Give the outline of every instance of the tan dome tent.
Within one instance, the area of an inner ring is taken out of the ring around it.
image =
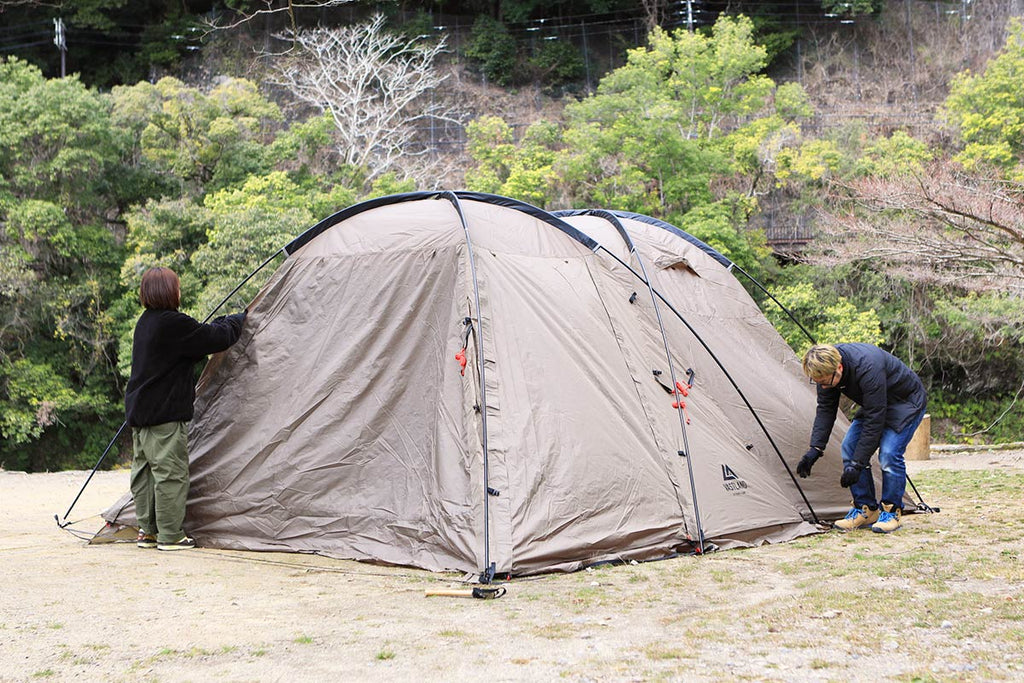
[[[812,521],[839,517],[849,506],[849,494],[839,487],[839,444],[848,424],[841,417],[827,452],[810,479],[796,480],[788,467],[806,450],[816,394],[802,374],[798,360],[730,271],[730,261],[678,229],[645,216],[599,211],[554,214],[502,197],[462,192],[401,194],[356,205],[320,222],[286,247],[287,258],[251,304],[240,342],[211,360],[200,379],[190,437],[192,484],[185,527],[201,547],[309,553],[492,576],[570,570],[601,561],[660,558],[678,553],[786,540],[816,531]],[[114,526],[136,523],[128,495],[103,514]]]

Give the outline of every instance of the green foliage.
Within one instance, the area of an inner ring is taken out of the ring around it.
[[[580,80],[585,75],[585,62],[582,54],[570,41],[557,40],[542,40],[535,54],[527,61],[534,71],[534,78],[549,86],[557,86]]]
[[[179,181],[181,189],[194,196],[206,191],[214,191],[242,181],[250,175],[269,171],[274,158],[270,152],[282,152],[263,143],[272,140],[273,124],[283,118],[277,106],[259,94],[254,84],[243,79],[228,79],[206,94],[171,77],[166,77],[153,84],[142,82],[132,86],[115,88],[112,93],[114,104],[113,117],[137,142],[144,163],[148,163],[156,173]]]
[[[794,82],[779,85],[775,90],[774,95],[776,113],[788,122],[797,121],[807,119],[814,115],[814,108],[806,91],[801,84]]]
[[[826,299],[810,282],[801,282],[773,291],[775,297],[814,338],[816,343],[864,342],[879,345],[884,339],[877,313],[872,309],[860,310],[845,297]],[[777,306],[767,302],[764,306],[766,315],[797,355],[802,355],[813,343],[799,326]]]
[[[52,454],[41,447],[47,433],[74,434],[78,445],[88,440],[108,408],[110,386],[100,379],[112,366],[111,338],[113,323],[107,303],[118,295],[118,271],[123,253],[107,219],[109,210],[125,193],[121,183],[125,140],[111,124],[109,103],[103,95],[85,88],[77,78],[46,80],[37,68],[13,59],[0,62],[0,282],[0,461],[4,466],[34,469],[74,464],[81,452],[72,445]]]
[[[492,193],[515,197],[542,207],[546,206],[552,197],[559,178],[554,168],[560,141],[560,131],[554,124],[543,121],[537,122],[528,128],[519,147],[512,144],[512,129],[499,117],[482,117],[475,120],[467,127],[468,145],[471,153],[478,163],[477,172],[466,175],[467,188],[475,191]]]
[[[517,81],[517,46],[514,38],[503,23],[487,15],[479,15],[475,21],[467,44],[464,49],[465,56],[475,63],[490,82],[503,86],[514,85]]]
[[[1024,90],[1020,87],[1024,79],[1024,22],[1019,18],[1012,18],[1007,25],[1007,41],[1002,51],[988,63],[983,74],[974,75],[967,71],[955,78],[950,89],[950,94],[945,103],[945,111],[951,122],[959,128],[965,146],[956,159],[969,169],[982,165],[990,165],[1003,169],[1018,181],[1024,178]]]
[[[502,119],[496,116],[482,116],[470,122],[466,130],[468,152],[477,165],[472,173],[466,173],[466,185],[469,190],[499,194],[502,184],[508,179],[510,172],[509,161],[515,153],[512,128]]]
[[[923,172],[926,164],[934,159],[936,153],[924,142],[916,139],[902,131],[897,131],[887,138],[880,138],[865,148],[863,156],[860,160],[859,172],[866,175],[889,176]]]
[[[776,180],[780,182],[798,179],[804,182],[820,183],[839,170],[844,157],[834,142],[828,140],[810,139],[797,146],[785,147],[780,150],[777,157]]]
[[[119,161],[120,151],[115,144],[116,136],[109,121],[109,106],[101,94],[86,89],[76,77],[46,81],[37,68],[13,58],[0,61],[0,166],[6,191],[19,195],[54,201],[76,213],[87,212],[96,208],[92,202],[110,186],[108,176]]]
[[[951,443],[1004,443],[1021,441],[1024,434],[1024,410],[1020,410],[1021,395],[1011,393],[991,395],[983,397],[967,396],[957,390],[934,389],[929,392],[928,410],[932,418],[932,437],[935,441]]]

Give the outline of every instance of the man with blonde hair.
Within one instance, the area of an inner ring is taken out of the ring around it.
[[[846,517],[833,523],[835,527],[845,531],[869,527],[877,533],[888,533],[900,528],[903,499],[906,485],[905,449],[925,414],[927,395],[920,378],[899,359],[874,345],[862,343],[842,343],[834,345],[814,345],[806,353],[803,360],[803,372],[817,388],[817,409],[810,440],[810,448],[797,465],[797,475],[807,478],[815,461],[822,456],[832,431],[842,394],[861,406],[842,443],[841,450],[844,467],[840,483],[851,491],[854,503]],[[869,462],[876,449],[882,474],[881,499],[877,499]]]

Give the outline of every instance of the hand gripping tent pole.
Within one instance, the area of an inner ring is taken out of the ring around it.
[[[612,214],[603,210],[592,210],[585,213],[605,220],[612,224],[622,237],[630,252],[637,261],[642,275],[641,280],[646,284],[651,297],[653,307],[658,324],[668,365],[670,377],[670,384],[674,391],[678,391],[677,376],[666,330],[655,290],[647,272],[644,262],[636,248],[631,236],[619,220]],[[685,456],[690,483],[691,494],[697,530],[699,552],[703,554],[705,550],[705,536],[702,524],[692,463],[693,455],[689,447],[682,396],[677,393],[676,411],[678,416],[683,445],[681,455]],[[614,257],[610,251],[601,248]]]
[[[700,335],[677,309],[659,292],[651,285],[645,273],[639,273],[612,253],[607,252],[613,258],[629,270],[649,288],[687,328],[706,351],[736,391],[772,447],[807,507],[815,523],[821,523],[819,518],[768,429],[745,394],[719,358]],[[618,211],[583,210],[557,211],[555,215],[573,216],[578,215],[596,215],[602,217],[606,216],[627,218],[650,224],[667,230],[693,244],[707,253],[720,263],[729,267],[732,262],[707,244],[671,225],[644,215]]]
[[[72,522],[66,521],[69,515],[100,466],[127,426],[127,422],[124,420],[110,441],[90,473],[85,482],[62,518],[55,513],[54,517],[59,528],[67,528]],[[228,295],[224,297],[202,321],[205,324],[246,284],[278,256],[284,252],[286,248],[281,248],[268,258],[258,267],[243,279]]]

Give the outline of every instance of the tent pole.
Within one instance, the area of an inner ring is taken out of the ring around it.
[[[816,523],[821,523],[814,509],[771,435],[754,408],[736,382],[717,356],[699,334],[678,310],[657,290],[653,289],[658,298],[663,302],[690,331],[720,369],[732,385],[765,435],[796,487]],[[647,283],[644,277],[614,254],[605,249],[606,252],[643,282]]]
[[[480,306],[479,286],[472,242],[467,222],[458,196],[453,192],[445,192],[438,196],[450,201],[458,214],[465,236],[473,288],[475,314],[477,318],[477,330],[475,334],[479,383],[481,426],[481,441],[483,469],[484,533],[484,567],[480,577],[480,583],[489,584],[494,579],[495,568],[490,558],[489,519],[489,500],[490,496],[487,415],[485,372],[485,364],[483,348],[483,336],[482,313]]]
[[[640,256],[631,237],[619,220],[612,214],[598,209],[591,214],[604,219],[613,225],[622,237],[630,252],[636,259],[643,275],[642,281],[646,283],[649,291],[662,338],[670,375],[670,383],[673,391],[678,392],[678,383],[667,334],[654,288],[647,273],[643,260]],[[683,450],[681,454],[685,457],[690,481],[691,495],[697,531],[698,548],[702,555],[705,551],[705,536],[701,520],[692,462],[692,453],[689,447],[684,410],[683,398],[680,393],[676,393],[676,409],[683,441]]]
[[[82,494],[101,464],[124,430],[127,425],[127,421],[122,423],[93,468],[82,487],[67,510],[62,519],[58,519],[57,515],[54,516],[57,523],[60,528],[65,528],[70,524],[66,521],[71,511],[77,503]]]

